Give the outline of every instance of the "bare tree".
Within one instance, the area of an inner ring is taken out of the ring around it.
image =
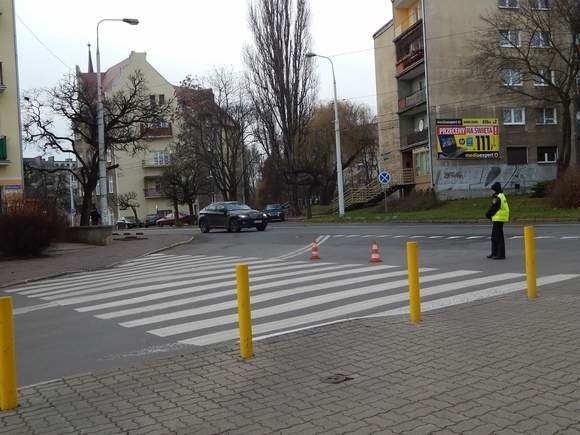
[[[580,7],[577,0],[551,0],[547,2],[535,0],[519,1],[519,8],[497,10],[481,18],[486,26],[478,36],[473,63],[484,77],[498,77],[498,82],[506,91],[518,94],[559,107],[562,121],[562,136],[558,151],[560,171],[565,171],[570,166],[572,141],[572,103],[577,95],[578,89],[576,80],[580,72],[580,54],[578,36],[580,32]],[[533,81],[541,86],[518,85],[525,80]],[[576,154],[580,157],[580,146],[576,144]]]
[[[245,150],[251,134],[252,110],[245,87],[241,79],[230,70],[218,67],[205,79],[203,88],[195,79],[187,77],[181,84],[178,94],[179,107],[177,115],[181,125],[182,132],[178,138],[182,148],[186,148],[205,164],[207,176],[211,176],[217,188],[225,199],[238,200],[249,168],[253,162],[247,160],[248,156]]]
[[[136,209],[141,206],[136,200],[137,196],[136,192],[126,192],[128,193],[123,193],[116,195],[111,195],[112,203],[116,205],[120,208],[118,209],[124,210],[131,209],[136,220],[138,223],[138,217]]]
[[[297,150],[303,141],[305,129],[310,119],[315,98],[316,82],[312,64],[305,56],[311,49],[310,22],[310,10],[307,0],[259,0],[249,5],[249,23],[253,38],[253,47],[247,46],[244,51],[244,60],[248,70],[247,76],[257,119],[254,132],[255,137],[291,188],[290,200],[295,212],[298,206],[295,170]]]
[[[24,141],[34,145],[45,151],[53,151],[74,157],[79,167],[75,169],[59,168],[59,171],[72,173],[82,187],[83,195],[81,210],[81,225],[88,225],[93,195],[98,182],[98,145],[95,74],[79,74],[75,76],[71,75],[65,77],[56,87],[46,90],[32,91],[24,100]],[[105,150],[136,152],[144,147],[142,140],[147,134],[147,127],[154,123],[165,121],[170,113],[170,102],[163,105],[151,105],[145,80],[141,72],[137,71],[129,79],[123,89],[110,95],[106,95],[103,102],[105,117]],[[60,134],[54,117],[65,118],[72,133]]]
[[[207,177],[201,161],[196,154],[190,152],[188,148],[184,147],[178,141],[171,155],[170,165],[165,168],[161,179],[163,191],[173,202],[175,216],[178,216],[178,204],[187,204],[191,218],[195,219],[194,205],[201,191],[207,187]],[[176,225],[178,220],[176,217]]]

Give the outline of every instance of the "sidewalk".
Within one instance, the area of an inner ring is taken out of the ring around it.
[[[91,270],[102,269],[139,256],[172,246],[177,243],[187,243],[191,238],[193,233],[189,234],[178,233],[172,234],[157,234],[145,232],[142,239],[134,240],[115,240],[122,239],[125,232],[135,234],[134,230],[116,232],[120,236],[114,236],[112,243],[106,246],[96,246],[77,243],[58,243],[53,245],[43,257],[23,259],[7,259],[0,257],[0,287],[8,287],[17,283],[36,280],[60,274]]]
[[[176,357],[161,359],[129,368],[87,374],[20,389],[20,409],[0,413],[0,434],[60,434],[75,433],[116,434],[237,434],[394,433],[417,434],[439,433],[484,434],[580,434],[580,292],[553,290],[530,302],[521,293],[427,313],[420,325],[411,325],[405,316],[350,321],[264,340],[254,344],[255,357],[245,362],[239,358],[237,345],[220,345]]]

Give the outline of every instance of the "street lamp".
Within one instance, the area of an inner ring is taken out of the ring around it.
[[[107,188],[108,183],[107,176],[104,127],[104,118],[102,96],[101,71],[100,64],[99,35],[99,28],[100,24],[106,21],[117,21],[124,22],[131,25],[137,25],[140,20],[132,18],[124,18],[120,19],[103,19],[98,22],[97,27],[97,46],[96,50],[97,64],[97,113],[98,135],[98,163],[99,173],[98,182],[99,206],[101,215],[102,223],[106,225],[111,225],[108,207]]]
[[[343,217],[345,213],[344,200],[343,178],[342,169],[341,148],[340,137],[340,132],[337,97],[335,73],[333,63],[329,57],[316,54],[317,53],[309,52],[304,55],[308,58],[318,57],[326,59],[330,62],[332,70],[333,81],[334,97],[335,125],[336,160],[337,179],[338,191],[339,212],[339,216]]]

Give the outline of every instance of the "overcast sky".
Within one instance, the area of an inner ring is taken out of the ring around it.
[[[15,0],[16,10],[20,84],[21,91],[33,88],[54,86],[59,79],[78,64],[84,72],[87,66],[87,43],[92,43],[95,68],[96,24],[102,18],[134,17],[140,20],[138,27],[120,23],[103,23],[100,28],[101,65],[103,70],[128,56],[131,51],[145,51],[149,62],[169,81],[176,84],[188,74],[202,76],[211,70],[213,66],[230,66],[237,71],[243,70],[241,55],[244,44],[252,42],[247,23],[247,0],[53,0]],[[373,46],[372,34],[391,18],[391,0],[310,0],[312,16],[313,51],[332,57],[335,65],[338,98],[368,104],[374,112],[376,107]],[[320,82],[319,97],[324,100],[332,99],[332,86],[330,64],[321,58],[318,62],[318,73]]]

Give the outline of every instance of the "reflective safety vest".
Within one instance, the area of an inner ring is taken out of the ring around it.
[[[507,199],[504,193],[500,193],[496,196],[501,200],[500,208],[494,215],[492,218],[492,221],[509,222],[509,211],[510,213],[508,202],[507,204]]]

